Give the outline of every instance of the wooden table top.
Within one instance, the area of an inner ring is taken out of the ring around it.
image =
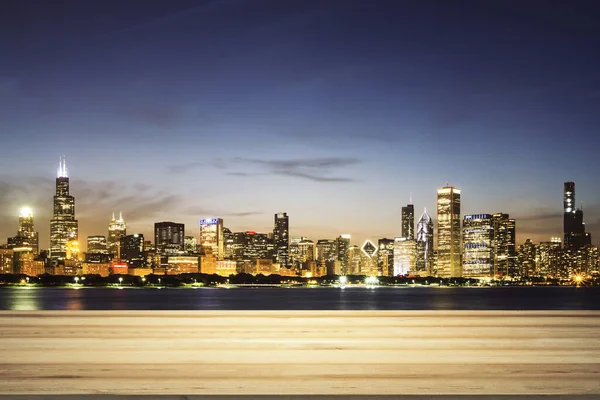
[[[116,394],[121,395],[163,394],[168,395],[428,395],[545,394],[568,395],[600,395],[600,312],[596,311],[22,311],[1,311],[0,316],[0,395]]]

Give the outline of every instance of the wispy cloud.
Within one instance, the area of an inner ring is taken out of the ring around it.
[[[187,172],[203,166],[206,166],[206,164],[202,162],[186,162],[188,163],[184,163],[167,166],[167,172],[171,174],[178,174]]]
[[[258,166],[261,170],[254,172],[228,172],[229,175],[247,177],[267,174],[288,176],[318,182],[356,182],[355,178],[347,177],[331,176],[332,171],[337,168],[341,168],[361,163],[360,159],[352,158],[331,157],[321,158],[291,159],[287,160],[265,160],[237,157],[231,160],[231,165],[242,164]]]

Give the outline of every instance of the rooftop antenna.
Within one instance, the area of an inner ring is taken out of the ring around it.
[[[413,204],[412,196],[412,192],[410,192],[409,197],[409,204]]]

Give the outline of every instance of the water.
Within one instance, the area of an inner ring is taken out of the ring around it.
[[[0,288],[0,310],[600,310],[600,287],[484,287],[468,288],[464,287],[332,288],[206,288],[188,289],[166,288],[83,288],[79,289],[65,288],[17,288]]]

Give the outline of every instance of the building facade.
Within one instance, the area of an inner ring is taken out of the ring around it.
[[[181,223],[167,222],[157,222],[154,226],[155,250],[161,254],[175,254],[183,252],[185,245],[184,241],[185,235],[185,225]]]
[[[69,244],[78,241],[78,222],[75,218],[75,201],[74,197],[70,195],[70,183],[65,158],[61,157],[56,180],[56,192],[53,203],[53,216],[50,223],[50,258],[54,261],[67,259],[67,256]]]
[[[219,218],[214,218],[212,219],[204,219],[200,221],[200,245],[202,254],[214,254],[217,258],[217,260],[223,260],[224,256],[224,242],[223,219]]]
[[[395,238],[394,247],[394,267],[393,276],[403,276],[416,273],[416,241],[402,237],[398,238]]]
[[[415,239],[415,233],[414,220],[415,216],[414,211],[414,206],[412,203],[402,207],[402,227],[401,232],[402,236],[410,240]]]
[[[274,227],[273,231],[274,253],[273,261],[284,267],[288,267],[289,263],[288,259],[289,255],[289,218],[286,212],[281,212],[274,215]]]
[[[118,259],[119,255],[119,247],[121,243],[121,239],[126,236],[126,224],[123,218],[122,213],[119,213],[119,218],[116,220],[115,215],[113,212],[111,220],[109,223],[108,230],[107,245],[109,254]]]
[[[437,222],[438,226],[437,235],[437,268],[436,275],[443,277],[462,277],[461,249],[461,216],[460,212],[461,198],[461,190],[450,186],[446,186],[437,190]]]
[[[515,219],[510,218],[508,214],[500,213],[493,214],[494,248],[494,275],[498,277],[514,277],[519,275],[519,271],[517,267],[516,244],[516,224]]]
[[[476,214],[474,215],[465,215],[463,222],[463,254],[462,258],[463,266],[463,276],[469,278],[481,278],[485,277],[492,278],[494,275],[494,237],[493,216],[490,214]]]
[[[425,209],[417,224],[416,251],[416,270],[419,275],[425,275],[429,276],[433,275],[434,267],[434,228],[432,219],[427,213]]]

